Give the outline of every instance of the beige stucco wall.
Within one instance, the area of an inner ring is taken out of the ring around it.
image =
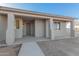
[[[35,21],[35,37],[44,37],[45,35],[45,22],[43,20],[37,19]]]
[[[36,18],[35,22],[35,32],[33,32],[34,30],[32,29],[30,30],[34,33],[35,33],[35,37],[44,37],[49,38],[50,37],[49,34],[49,20],[43,21],[45,20],[37,19]],[[60,24],[61,28],[60,26],[61,30],[55,30],[54,28],[54,34],[55,38],[60,38],[69,37],[70,36],[70,32],[67,28],[66,30],[66,22],[61,22]],[[16,33],[15,31],[16,35],[16,38],[22,38],[24,36],[22,35],[27,36],[26,29],[27,31],[26,25],[26,21],[23,27],[23,30],[22,28],[20,29],[16,29]],[[22,19],[18,18],[15,18],[20,20],[20,23]],[[34,27],[34,26],[30,26],[33,27]],[[21,23],[20,24],[21,26]],[[54,26],[55,28],[55,25]]]
[[[34,23],[36,24],[31,24],[31,34],[32,34],[36,37],[44,37],[45,35],[45,22],[43,20],[38,19],[34,20],[35,22]],[[28,21],[28,20],[24,22],[23,29],[16,29],[16,30],[15,34],[16,38],[22,38],[23,36],[27,36],[27,31],[26,33],[27,29],[26,22]],[[19,19],[19,21],[23,20],[19,18],[16,18],[16,20]],[[21,22],[20,25],[22,25]],[[35,28],[35,29],[34,30],[34,28]]]
[[[35,23],[34,25],[35,22],[31,24],[31,36],[35,36]],[[34,19],[34,21],[35,21],[35,20]]]
[[[54,35],[56,39],[68,37],[70,36],[70,30],[66,28],[66,22],[64,22],[60,21],[60,30],[56,30],[55,28],[56,26],[53,22],[54,26]],[[49,34],[49,22],[50,21],[46,20],[46,37],[49,38],[50,37]]]
[[[7,17],[3,15],[0,15],[0,41],[3,40],[7,39],[6,38],[6,31],[7,27],[6,29],[7,25]]]
[[[49,37],[49,21],[47,20],[45,21],[40,19],[35,19],[35,37],[47,37],[48,38]],[[6,16],[2,16],[0,15],[0,40],[4,40],[6,38],[7,17]],[[59,37],[61,38],[61,37],[63,38],[66,37],[70,35],[70,31],[69,31],[66,29],[66,23],[65,22],[61,22],[61,30],[54,30],[54,35],[56,38],[59,38]],[[22,38],[23,37],[23,34],[26,35],[26,32],[25,31],[26,31],[26,29],[23,29],[23,23],[22,22],[23,19],[20,18],[16,18],[16,20],[19,19],[20,22],[20,28],[15,30],[15,36],[16,38]],[[24,28],[27,26],[24,27]],[[55,26],[55,25],[54,25]],[[24,30],[25,30],[25,31]],[[34,31],[34,30],[33,30]],[[24,31],[24,32],[23,32]]]
[[[60,30],[54,30],[54,34],[56,38],[60,38],[69,37],[70,35],[70,29],[69,31],[66,27],[66,22],[60,22]],[[55,25],[54,24],[54,26],[55,26]]]
[[[23,36],[26,36],[26,29],[27,31],[26,26],[26,22],[24,22],[23,29]]]
[[[14,18],[17,20],[19,20],[19,26],[20,26],[18,30],[16,27],[15,32],[15,38],[22,38],[23,36],[23,22],[22,18],[18,17]],[[16,26],[16,25],[15,24],[15,26]]]
[[[20,17],[16,17],[16,20],[19,20],[19,24],[20,28],[18,29],[16,28],[15,36],[16,35],[15,37],[18,38],[22,38],[26,36],[28,36],[27,31],[28,31],[27,28],[27,23],[29,22],[29,18],[28,21],[26,17],[26,19],[24,19]],[[31,30],[30,28],[31,32],[31,36],[34,36],[34,30],[35,26],[34,28],[34,23],[31,23]]]

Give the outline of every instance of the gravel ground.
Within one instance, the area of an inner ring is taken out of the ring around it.
[[[18,56],[19,51],[21,46],[21,44],[15,44],[17,45],[5,46],[1,46],[0,49],[0,56]]]
[[[79,56],[79,38],[72,38],[70,39],[66,39],[60,40],[62,39],[58,40],[54,40],[48,41],[42,41],[36,43],[40,46],[40,47],[43,52],[46,56]]]

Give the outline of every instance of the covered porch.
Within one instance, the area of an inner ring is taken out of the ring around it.
[[[65,38],[74,37],[75,33],[74,32],[74,24],[73,20],[66,19],[62,18],[50,17],[51,18],[44,17],[46,18],[40,17],[33,17],[30,15],[31,16],[23,15],[25,16],[21,15],[17,15],[16,13],[16,15],[12,13],[7,13],[9,14],[5,14],[3,18],[1,16],[1,20],[0,18],[1,22],[5,16],[5,19],[3,20],[6,20],[5,25],[7,26],[4,27],[4,24],[2,25],[4,28],[2,29],[6,28],[7,29],[3,31],[6,35],[3,37],[5,37],[4,41],[5,40],[7,44],[14,44],[14,42],[21,42],[28,41],[26,42],[35,41],[39,41],[50,40],[54,40],[58,38],[59,39]],[[70,24],[70,28],[69,32],[70,30],[68,37],[65,36],[67,36],[66,32],[67,33],[65,26],[61,26],[61,28],[60,25],[65,25],[67,25],[64,23],[69,22],[70,22],[71,26]],[[59,26],[58,28],[54,28],[56,27],[55,25],[56,23],[59,24],[59,25],[56,25]],[[0,15],[2,16],[4,15]],[[60,35],[62,36],[59,36]]]

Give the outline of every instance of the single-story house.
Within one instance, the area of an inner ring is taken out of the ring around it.
[[[31,11],[19,9],[7,7],[0,6],[0,41],[5,40],[8,45],[9,43],[9,45],[14,43],[17,38],[20,39],[18,38],[23,38],[28,36],[31,37],[43,38],[51,40],[53,40],[61,38],[69,37],[73,37],[75,36],[74,31],[74,20],[75,18],[67,16],[56,15],[52,14],[43,13]],[[70,29],[65,28],[67,27],[67,23],[70,23]]]

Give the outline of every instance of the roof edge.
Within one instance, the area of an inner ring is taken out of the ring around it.
[[[72,17],[68,16],[65,16],[53,14],[45,13],[33,11],[21,9],[15,8],[10,7],[0,6],[0,9],[12,11],[18,12],[17,11],[25,13],[30,13],[35,14],[42,15],[50,17],[59,17],[64,18],[75,19],[79,19],[77,18]]]

